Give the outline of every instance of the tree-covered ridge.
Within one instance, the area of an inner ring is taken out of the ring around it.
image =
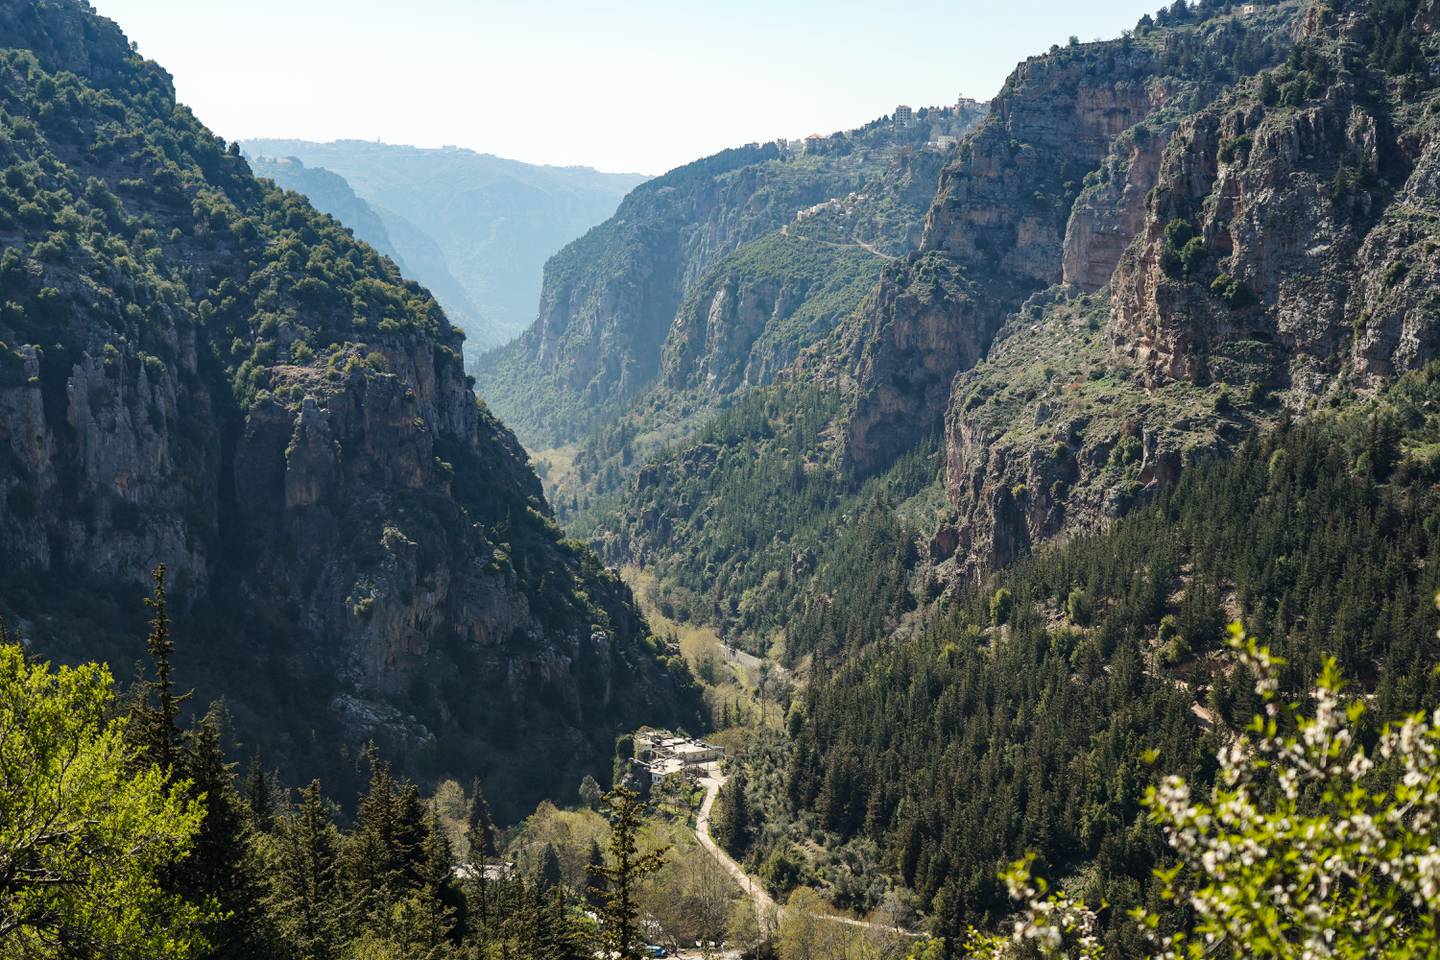
[[[1310,690],[1327,653],[1372,696],[1375,717],[1393,718],[1440,697],[1436,676],[1434,530],[1438,522],[1434,464],[1440,379],[1433,367],[1403,380],[1382,399],[1308,422],[1294,422],[1246,445],[1233,459],[1188,469],[1174,489],[1120,521],[1111,531],[1040,551],[980,585],[959,588],[923,631],[826,664],[803,702],[789,784],[794,809],[842,837],[868,837],[933,910],[950,937],[961,937],[966,924],[1007,909],[999,868],[1030,850],[1040,855],[1044,871],[1092,903],[1158,906],[1147,872],[1162,861],[1158,837],[1144,819],[1145,751],[1159,750],[1168,770],[1204,784],[1211,775],[1216,732],[1243,726],[1256,708],[1255,693],[1218,643],[1226,620],[1241,617],[1287,662],[1279,677],[1282,693]],[[1106,920],[1109,944],[1124,956],[1140,952],[1122,909]]]
[[[298,196],[253,177],[244,158],[177,104],[169,78],[83,3],[64,1],[0,6],[0,550],[0,609],[27,622],[27,638],[63,658],[134,662],[133,635],[125,631],[141,570],[167,562],[188,637],[205,636],[204,655],[186,661],[206,696],[228,695],[242,731],[266,743],[290,773],[344,770],[346,753],[372,737],[404,755],[408,774],[421,776],[493,765],[518,813],[557,781],[604,771],[615,733],[642,721],[694,718],[697,693],[682,661],[651,637],[625,589],[584,547],[564,541],[517,441],[474,397],[460,361],[461,337],[426,290],[401,278],[394,264]],[[554,762],[516,755],[519,734],[539,726],[563,732],[541,748]],[[498,677],[495,699],[475,699],[471,685]],[[353,785],[353,768],[332,778],[338,793]]]
[[[467,359],[513,338],[534,320],[545,261],[566,244],[614,213],[624,194],[648,178],[635,174],[604,173],[588,168],[532,165],[456,147],[433,149],[351,140],[317,143],[308,141],[259,139],[241,142],[246,156],[292,157],[343,177],[384,221],[411,277],[426,285],[442,304],[453,323],[467,330]]]
[[[117,695],[107,668],[93,663],[70,669],[34,659],[0,625],[0,812],[0,956],[42,960],[99,956],[138,960],[323,960],[327,958],[536,958],[540,960],[585,960],[604,940],[611,956],[638,957],[638,904],[654,902],[640,883],[667,862],[666,850],[640,829],[658,816],[623,789],[603,797],[612,813],[607,843],[608,856],[592,841],[593,880],[569,883],[549,842],[537,871],[500,855],[503,840],[477,778],[468,794],[450,780],[442,794],[427,799],[368,746],[362,758],[369,778],[352,819],[341,824],[318,779],[295,795],[255,757],[242,779],[224,757],[224,710],[215,704],[197,723],[181,726],[177,707],[190,696],[175,688],[163,568],[155,571],[149,671],[127,695]],[[721,887],[718,906],[729,907],[730,891]]]
[[[327,169],[307,166],[295,157],[272,158],[251,156],[246,158],[256,175],[274,181],[277,185],[304,195],[317,209],[332,216],[353,231],[355,236],[395,262],[404,273],[407,264],[395,248],[381,218],[374,209],[358,196],[344,178]],[[447,317],[455,312],[447,308]]]
[[[564,249],[548,262],[537,324],[516,342],[483,358],[477,370],[480,392],[532,447],[548,447],[584,438],[593,427],[626,412],[660,374],[663,347],[682,301],[731,251],[783,228],[803,212],[834,201],[842,208],[815,219],[809,233],[823,240],[878,244],[886,253],[914,234],[942,154],[924,149],[932,134],[957,135],[979,119],[972,110],[921,110],[916,124],[900,130],[886,117],[854,130],[781,148],[774,143],[731,149],[674,170],[634,189],[613,217]],[[852,220],[842,209],[859,196],[868,212]]]
[[[37,325],[96,303],[83,284],[64,281],[65,275],[95,274],[124,295],[131,317],[111,318],[117,328],[147,306],[160,316],[178,311],[253,341],[216,356],[243,394],[270,385],[256,370],[271,357],[289,357],[294,343],[303,343],[298,357],[367,336],[417,331],[458,343],[431,298],[332,220],[254,180],[244,161],[175,102],[173,88],[162,70],[139,59],[117,34],[118,49],[87,49],[93,59],[115,58],[109,68],[125,85],[99,83],[34,55],[56,42],[45,32],[52,13],[70,4],[21,6],[10,29],[25,30],[5,53],[4,228],[7,238],[7,294],[14,323],[33,311]],[[245,265],[245,271],[227,274],[213,266],[226,257]],[[210,255],[188,264],[182,252],[195,243]]]

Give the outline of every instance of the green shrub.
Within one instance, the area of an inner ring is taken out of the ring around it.
[[[1013,609],[1013,596],[1007,588],[1000,588],[992,595],[989,606],[990,619],[993,624],[998,625],[1008,623]]]
[[[1236,278],[1227,273],[1221,272],[1210,285],[1210,291],[1232,308],[1240,308],[1252,304],[1255,300],[1253,293]]]

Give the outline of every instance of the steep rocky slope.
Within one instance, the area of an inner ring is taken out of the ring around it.
[[[1223,452],[1257,427],[1380,387],[1435,356],[1436,137],[1434,81],[1422,52],[1396,59],[1397,36],[1420,51],[1434,43],[1433,4],[1355,4],[1309,8],[1299,26],[1299,42],[1284,64],[1242,82],[1212,104],[1176,121],[1157,162],[1148,154],[1137,164],[1154,175],[1133,240],[1093,300],[1039,304],[1009,320],[992,358],[958,378],[947,418],[947,487],[956,517],[941,530],[942,556],[955,551],[958,568],[974,573],[1003,565],[1033,543],[1064,532],[1102,528],[1134,502],[1156,491],[1188,463]],[[1104,273],[1078,264],[1079,243],[1066,243],[1067,257],[1093,290]],[[1065,339],[1066,315],[1082,315],[1087,337],[1078,347]],[[1081,213],[1093,220],[1094,201],[1078,207],[1069,227],[1074,236]],[[1088,193],[1097,199],[1115,190],[1098,181]],[[1111,219],[1135,223],[1129,210]]]
[[[671,602],[765,646],[804,608],[829,602],[803,586],[851,565],[856,520],[875,508],[893,512],[893,529],[918,526],[931,541],[926,552],[944,578],[957,568],[968,574],[1005,562],[1092,508],[1068,510],[1076,459],[1056,452],[1079,442],[1080,415],[1025,407],[1068,384],[1062,396],[1124,394],[1109,371],[1101,301],[1070,299],[1103,287],[1128,246],[1144,227],[1146,199],[1159,172],[1161,152],[1182,119],[1221,96],[1234,82],[1283,59],[1292,42],[1298,4],[1271,5],[1244,16],[1213,5],[1113,41],[1056,48],[1017,67],[980,127],[958,144],[928,204],[919,248],[882,266],[879,280],[856,309],[810,345],[762,396],[748,398],[691,441],[672,437],[658,453],[638,446],[643,437],[621,433],[612,441],[637,464],[623,493],[592,504],[581,525],[609,559],[656,564],[678,592]],[[753,329],[753,316],[722,286],[718,309],[704,314],[707,337]],[[1097,490],[1096,522],[1129,507],[1117,490]],[[1147,483],[1173,475],[1168,446],[1143,465]],[[933,454],[949,466],[946,485],[916,478]],[[1205,409],[1194,430],[1204,433],[1213,399],[1202,393],[1184,402]],[[937,451],[934,442],[952,408],[970,425],[951,427]],[[1096,452],[1074,452],[1107,464],[1113,437]],[[989,384],[976,392],[961,372],[973,369]],[[1017,450],[996,452],[1002,436],[1015,441]],[[599,467],[623,478],[625,468],[601,461]],[[999,341],[1006,346],[992,365],[984,362]]]
[[[330,218],[253,176],[244,160],[176,103],[168,75],[135,55],[119,29],[76,0],[0,4],[0,549],[0,608],[38,649],[62,656],[107,657],[123,668],[138,655],[139,598],[152,565],[166,563],[177,605],[181,681],[227,700],[241,736],[295,778],[323,772],[342,786],[355,771],[345,758],[369,738],[418,775],[481,773],[513,815],[544,794],[567,792],[585,771],[604,776],[616,732],[643,721],[695,722],[695,691],[681,660],[655,645],[621,585],[585,550],[562,540],[519,444],[475,398],[460,361],[461,338],[429,295]]]
[[[698,390],[723,396],[742,387],[769,384],[806,349],[825,339],[850,314],[879,277],[886,262],[916,249],[938,176],[950,153],[941,140],[923,148],[898,151],[861,191],[838,196],[801,211],[778,231],[740,247],[717,264],[691,289],[668,331],[663,349],[660,391]]]
[[[561,248],[613,214],[624,195],[647,178],[640,174],[600,172],[589,168],[534,165],[454,147],[432,149],[349,140],[321,143],[299,140],[254,139],[241,143],[247,156],[295,157],[309,167],[329,170],[346,179],[358,195],[377,211],[413,273],[406,274],[431,289],[453,321],[467,330],[467,361],[513,338],[534,321],[545,262]]]
[[[826,243],[863,250],[867,244],[877,258],[911,247],[942,156],[924,145],[966,131],[980,116],[981,104],[921,112],[913,125],[899,129],[888,119],[806,143],[752,145],[723,152],[675,170],[636,189],[609,220],[558,254],[548,265],[537,323],[515,343],[484,358],[477,371],[480,392],[530,446],[545,447],[582,438],[595,426],[627,411],[655,382],[667,363],[667,382],[690,382],[690,360],[706,352],[705,329],[695,315],[710,312],[722,288],[733,289],[738,262],[725,263],[727,256],[802,219],[793,233],[814,238],[813,256],[827,257]],[[753,335],[735,337],[741,367]],[[679,323],[678,343],[665,348],[673,323]],[[757,294],[767,300],[779,290]]]
[[[847,361],[857,380],[855,409],[846,426],[846,454],[861,474],[877,471],[940,424],[949,397],[951,378],[983,357],[995,332],[1028,295],[1066,280],[1093,288],[1118,259],[1138,225],[1135,211],[1149,187],[1143,180],[1171,126],[1162,119],[1208,101],[1236,77],[1273,62],[1286,47],[1287,6],[1243,17],[1228,16],[1109,42],[1070,46],[1024,62],[1009,79],[986,123],[964,143],[941,177],[917,259],[890,271],[868,303]],[[1109,192],[1086,188],[1087,178],[1097,178],[1107,169]],[[1143,133],[1133,128],[1154,117]]]

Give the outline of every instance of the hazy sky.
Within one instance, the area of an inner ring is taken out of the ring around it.
[[[1017,61],[1075,33],[1083,39],[1115,36],[1152,5],[1141,0],[973,0],[882,2],[875,0],[553,0],[91,0],[101,13],[116,20],[143,52],[173,73],[180,98],[223,137],[361,138],[429,146],[454,144],[531,162],[590,165],[604,170],[657,173],[733,144],[856,127],[904,102],[915,106],[951,103],[959,95],[990,98]]]

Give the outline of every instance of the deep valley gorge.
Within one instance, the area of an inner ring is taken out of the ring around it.
[[[175,80],[85,0],[0,0],[0,800],[0,957],[585,960],[660,956],[840,960],[1072,957],[1429,957],[1440,945],[1440,144],[1440,3],[1435,0],[1176,0],[1110,39],[1037,46],[988,98],[896,109],[841,131],[737,145],[652,177],[517,162],[462,149],[218,136],[177,99]]]

